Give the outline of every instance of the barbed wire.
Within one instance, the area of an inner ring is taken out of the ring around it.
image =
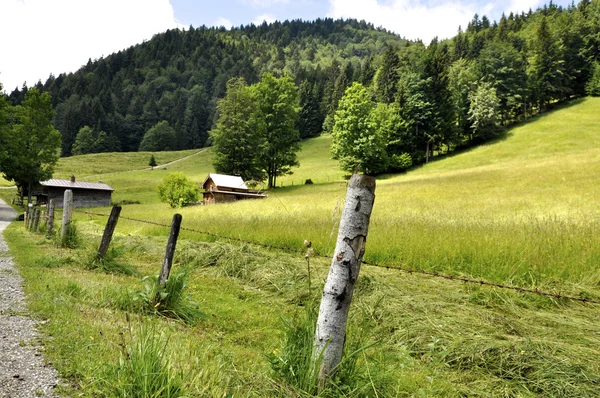
[[[593,304],[600,304],[600,301],[582,297],[578,297],[549,292],[537,289],[531,289],[522,287],[491,282],[483,280],[445,274],[433,271],[406,268],[398,265],[384,265],[373,262],[362,260],[362,263],[368,266],[413,274],[417,274],[454,281],[515,291],[521,293],[525,293],[554,298]],[[260,242],[246,240],[205,231],[202,231],[181,226],[180,229],[186,231],[214,237],[220,239],[224,239],[257,246],[269,249],[295,253],[306,254],[306,249],[299,249],[282,246],[271,245]],[[157,222],[120,216],[120,218],[130,221],[143,223],[168,228],[172,227],[170,225]],[[309,256],[331,260],[334,257],[327,255],[321,254],[313,250]],[[74,212],[103,217],[107,217],[110,215],[85,211],[72,210]]]

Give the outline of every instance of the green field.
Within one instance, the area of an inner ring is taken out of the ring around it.
[[[500,140],[445,159],[436,161],[405,174],[379,177],[366,259],[389,265],[466,274],[491,280],[538,286],[561,281],[592,286],[600,281],[600,247],[597,243],[600,185],[595,183],[600,171],[600,122],[596,116],[599,99],[584,99],[538,117],[532,122],[512,129]],[[268,200],[243,202],[211,207],[197,206],[181,210],[187,227],[253,241],[299,248],[304,239],[310,239],[319,253],[330,254],[335,243],[330,234],[337,221],[345,192],[345,179],[328,154],[329,136],[305,141],[299,157],[301,166],[291,175],[280,179],[284,187],[270,191]],[[164,170],[143,171],[93,176],[115,187],[114,201],[140,201],[142,205],[125,207],[124,213],[132,217],[168,223],[174,211],[159,201],[155,186],[171,171],[181,171],[200,185],[212,169],[209,150]],[[316,184],[304,186],[300,184],[309,177]],[[132,231],[143,231],[148,228],[131,225]]]
[[[144,315],[141,321],[124,316],[122,296],[143,288],[140,277],[157,273],[168,232],[166,228],[123,219],[118,221],[115,260],[131,265],[139,274],[130,276],[90,269],[89,258],[98,242],[106,217],[76,214],[81,243],[77,250],[60,249],[44,237],[25,232],[19,222],[12,225],[5,233],[25,275],[32,313],[48,320],[42,330],[53,339],[47,341],[46,353],[69,385],[62,388],[66,395],[98,396],[110,395],[110,385],[123,382],[116,370],[124,348],[139,339],[138,324],[153,324],[157,335],[169,336],[169,357],[183,375],[183,386],[191,396],[223,397],[308,396],[282,381],[270,369],[267,355],[281,355],[282,319],[300,319],[311,297],[318,297],[328,270],[328,260],[312,259],[312,291],[308,293],[307,265],[302,254],[289,254],[182,230],[175,268],[189,271],[188,292],[206,316],[195,326]],[[600,188],[596,181],[600,171],[600,99],[587,98],[567,104],[514,128],[497,141],[415,169],[401,175],[379,176],[365,259],[389,266],[440,272],[600,300]],[[505,397],[600,397],[600,366],[597,360],[600,332],[598,306],[364,266],[352,306],[348,344],[355,347],[376,344],[361,353],[357,365],[361,371],[351,384],[328,396]],[[301,249],[304,239],[311,239],[317,252],[331,255],[346,187],[344,177],[328,154],[329,136],[303,142],[299,168],[291,175],[280,179],[284,186],[270,191],[268,199],[180,209],[184,227],[250,241]],[[182,171],[200,185],[211,170],[211,149],[161,170],[97,174],[90,168],[89,180],[100,179],[115,188],[113,201],[138,201],[142,204],[124,205],[122,216],[167,224],[176,211],[159,202],[155,187],[168,172]],[[60,169],[69,176],[68,160],[62,159]],[[315,184],[301,185],[309,177]],[[92,211],[108,213],[108,207]]]

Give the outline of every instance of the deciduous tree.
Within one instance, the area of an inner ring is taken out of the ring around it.
[[[26,94],[22,105],[15,107],[15,123],[8,131],[8,136],[6,142],[6,156],[0,168],[7,180],[11,180],[21,187],[28,187],[28,198],[31,202],[31,188],[34,183],[51,178],[54,166],[59,158],[61,135],[52,125],[52,120],[54,113],[51,103],[51,99],[49,93],[40,93],[37,88],[31,88]]]
[[[259,111],[259,116],[264,124],[265,150],[261,152],[260,158],[262,169],[266,171],[268,182],[268,188],[276,187],[276,180],[278,176],[289,174],[292,166],[298,165],[297,152],[300,148],[300,136],[295,124],[298,118],[299,102],[297,89],[292,79],[288,76],[277,78],[268,72],[263,76],[261,81],[255,85],[256,95]]]
[[[173,128],[169,126],[168,122],[163,120],[147,131],[139,147],[139,151],[166,151],[175,149],[175,132]]]
[[[260,160],[260,155],[265,149],[266,143],[264,132],[265,128],[263,120],[257,116],[259,112],[254,91],[251,87],[247,86],[244,78],[232,78],[227,84],[227,95],[217,103],[218,119],[216,127],[210,131],[214,150],[213,164],[217,172],[240,176],[245,180],[263,181],[265,176]]]
[[[190,180],[182,172],[177,172],[170,174],[164,178],[158,187],[159,196],[161,201],[169,204],[173,208],[183,207],[198,200],[200,190],[196,184]]]
[[[331,151],[333,158],[338,160],[342,169],[349,172],[360,171],[366,174],[374,174],[386,170],[388,163],[385,141],[371,115],[374,105],[366,88],[361,83],[353,83],[346,91],[340,102],[334,118],[335,122],[333,127]]]

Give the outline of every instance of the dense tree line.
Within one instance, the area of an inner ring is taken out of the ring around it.
[[[44,83],[38,82],[35,87],[51,94],[56,113],[53,124],[62,134],[62,155],[115,151],[138,151],[146,133],[161,122],[167,122],[174,134],[169,149],[186,149],[206,146],[209,142],[209,130],[214,126],[217,101],[225,96],[227,82],[234,77],[242,77],[249,85],[258,82],[264,73],[269,72],[276,76],[290,75],[299,87],[302,106],[298,127],[304,138],[320,134],[325,117],[333,111],[345,88],[363,74],[362,66],[364,58],[375,57],[390,44],[399,45],[405,42],[401,38],[365,22],[319,19],[313,22],[288,21],[269,24],[242,26],[229,30],[223,28],[191,27],[185,30],[171,30],[155,36],[152,40],[88,63],[75,73],[52,76]],[[27,90],[25,86],[13,91],[9,97],[13,104],[20,104]]]
[[[228,97],[228,81],[237,79],[230,89],[238,90],[236,85],[254,86],[266,72],[277,78],[288,75],[296,85],[299,99],[295,128],[303,139],[327,132],[334,135],[333,153],[349,171],[361,163],[372,173],[405,169],[411,165],[426,162],[432,157],[494,138],[507,126],[544,110],[555,103],[575,97],[600,94],[600,0],[583,0],[564,9],[551,3],[528,13],[503,15],[498,22],[475,15],[464,31],[460,27],[455,38],[428,43],[411,42],[362,21],[321,19],[312,22],[290,21],[244,26],[232,29],[202,27],[167,31],[149,41],[87,64],[74,73],[51,78],[34,86],[41,92],[50,92],[56,112],[53,125],[62,133],[62,156],[92,152],[195,148],[213,144],[210,129],[219,130],[219,100]],[[356,154],[343,153],[342,148],[361,148],[363,142],[378,142],[376,166],[366,166]],[[357,125],[344,120],[353,110],[364,112],[370,123],[355,137]],[[13,105],[22,103],[29,88],[24,86],[8,95]],[[348,146],[341,141],[345,136],[354,137]]]
[[[545,110],[554,103],[586,95],[598,95],[600,91],[600,0],[585,0],[564,9],[551,3],[533,12],[505,15],[497,23],[476,14],[463,33],[461,28],[453,39],[441,42],[435,39],[427,47],[419,43],[409,43],[397,48],[389,47],[376,62],[378,66],[372,80],[355,83],[346,90],[334,115],[332,155],[338,159],[342,168],[349,171],[357,169],[370,173],[400,170],[416,163],[427,162],[431,156],[445,153],[494,138],[507,126]]]

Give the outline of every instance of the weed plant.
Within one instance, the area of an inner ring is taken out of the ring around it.
[[[196,302],[194,302],[186,292],[188,275],[186,271],[171,274],[164,287],[158,284],[158,276],[147,276],[142,279],[144,288],[131,294],[126,293],[120,299],[117,304],[120,309],[144,314],[157,315],[180,320],[189,325],[194,325],[204,317],[204,314],[200,311]]]
[[[185,396],[183,386],[184,375],[173,366],[169,354],[169,339],[154,326],[140,320],[135,332],[128,321],[128,336],[129,342],[122,344],[122,350],[118,364],[114,370],[114,376],[107,388],[110,397],[136,398],[173,398]]]
[[[82,238],[78,232],[78,226],[76,221],[72,220],[69,227],[64,243],[62,240],[62,227],[58,228],[56,235],[54,237],[55,245],[71,249],[75,249],[81,246],[82,242]]]

